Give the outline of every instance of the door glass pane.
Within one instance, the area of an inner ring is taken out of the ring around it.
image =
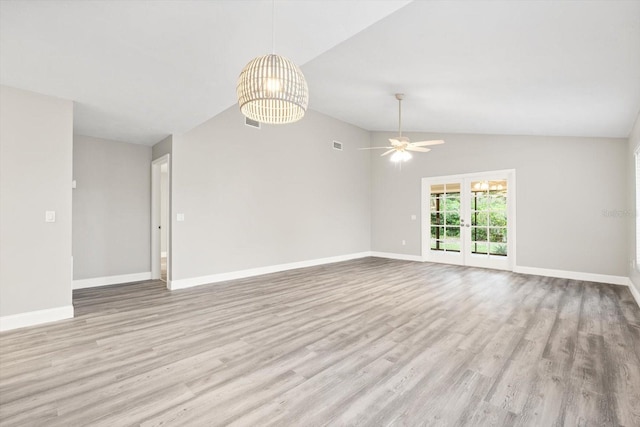
[[[506,210],[506,194],[490,194],[490,201],[491,209],[494,210]]]
[[[461,247],[460,222],[460,184],[454,183],[448,184],[431,185],[429,198],[431,231],[430,232],[430,249],[436,251],[460,252]]]
[[[489,228],[489,241],[492,242],[499,242],[506,243],[506,229],[502,228]]]
[[[507,223],[507,215],[506,211],[493,211],[489,213],[489,220],[488,225],[492,227],[506,227]]]
[[[440,195],[436,195],[432,194],[430,200],[430,209],[433,211],[443,211],[444,209],[443,197]]]
[[[458,213],[451,212],[447,212],[446,214],[445,221],[446,225],[449,226],[454,225],[459,227],[460,223],[460,217]]]
[[[488,243],[484,242],[472,242],[472,245],[471,252],[475,254],[487,254],[488,248]]]
[[[444,200],[444,210],[451,212],[459,212],[460,208],[460,194],[458,193],[456,194],[447,194],[445,199]]]
[[[506,256],[507,254],[507,248],[506,244],[498,243],[490,243],[490,254],[493,255],[502,256]]]
[[[460,242],[459,240],[457,241],[447,241],[445,244],[445,250],[449,252],[460,252]]]
[[[484,180],[472,181],[470,205],[471,217],[471,252],[475,254],[485,254],[491,256],[507,256],[507,234],[506,230],[508,218],[507,213],[507,184],[506,180]]]
[[[436,185],[432,185],[431,188],[431,194],[434,195],[444,194],[445,185],[443,184],[440,184]]]
[[[452,240],[459,240],[460,234],[460,227],[446,227],[446,235],[447,239]]]
[[[444,214],[440,212],[433,212],[432,210],[431,217],[431,224],[434,225],[443,225],[444,223]]]
[[[460,184],[458,183],[451,183],[449,184],[445,184],[446,193],[451,194],[460,194]]]
[[[478,241],[482,242],[483,241],[487,242],[487,229],[484,227],[472,227],[471,232],[471,240],[474,241]]]
[[[471,214],[471,225],[474,226],[487,226],[488,224],[488,212],[484,211],[472,211]]]
[[[431,226],[431,238],[433,239],[440,240],[444,239],[444,227]]]

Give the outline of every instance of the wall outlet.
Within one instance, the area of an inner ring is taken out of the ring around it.
[[[411,220],[416,220],[417,218],[418,217],[414,214],[412,215],[411,216]]]
[[[50,223],[56,222],[55,221],[55,211],[46,211],[45,214],[45,222]]]
[[[403,246],[406,245],[406,240],[402,240],[402,244]]]
[[[184,213],[178,213],[177,216],[177,220],[178,222],[182,222],[185,220],[185,216]]]

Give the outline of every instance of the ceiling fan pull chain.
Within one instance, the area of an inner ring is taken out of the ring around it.
[[[399,102],[399,136],[402,137],[402,115],[401,110],[402,98],[402,94],[399,94],[396,96]]]

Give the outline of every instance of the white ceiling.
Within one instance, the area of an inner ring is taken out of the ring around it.
[[[416,1],[306,64],[303,69],[309,81],[313,108],[370,130],[388,130],[397,127],[397,105],[393,93],[406,92],[403,104],[403,126],[406,130],[463,133],[627,137],[640,109],[640,1]]]
[[[403,114],[404,129],[414,131],[626,137],[640,108],[640,1],[438,1],[324,0],[276,1],[276,51],[302,66],[310,87],[311,108],[370,130],[394,130],[397,126],[396,92],[406,92]],[[74,124],[76,133],[151,145],[169,134],[186,131],[235,104],[235,81],[242,67],[253,57],[271,52],[271,4],[270,0],[224,1],[0,1],[0,83],[76,101]]]
[[[62,1],[55,0],[5,1],[0,2],[0,83],[76,101],[74,123],[75,133],[137,143],[152,144],[172,133],[184,132],[230,107],[236,102],[235,87],[240,70],[254,57],[272,52],[272,4],[271,0],[187,1],[178,0],[160,1],[156,0]],[[321,0],[287,1],[278,0],[275,5],[276,51],[299,64],[303,64],[404,5],[408,1],[325,1]]]

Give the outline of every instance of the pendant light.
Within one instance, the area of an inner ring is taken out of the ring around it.
[[[247,117],[262,123],[273,124],[281,124],[292,123],[301,119],[305,114],[308,104],[308,87],[304,76],[300,69],[290,60],[274,53],[275,39],[275,22],[274,18],[275,0],[272,0],[272,53],[255,58],[246,65],[240,74],[237,85],[238,104],[242,113]]]

